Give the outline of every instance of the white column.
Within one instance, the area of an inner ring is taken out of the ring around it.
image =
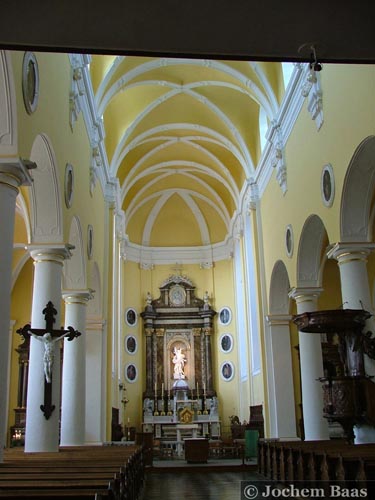
[[[27,402],[26,421],[25,452],[58,451],[59,441],[60,381],[60,342],[54,343],[55,353],[55,360],[52,370],[52,403],[56,407],[47,421],[39,406],[44,404],[44,385],[45,379],[43,366],[44,344],[34,338],[30,338],[29,376]],[[55,317],[54,330],[58,329],[62,326],[60,317],[61,303],[61,280],[63,263],[65,259],[70,257],[69,246],[62,245],[30,247],[30,253],[35,263],[31,328],[45,329],[46,324],[43,312],[48,302],[52,302],[57,312]]]
[[[285,315],[273,315],[266,317],[270,328],[272,367],[268,368],[272,370],[273,383],[274,387],[274,397],[275,403],[273,415],[270,415],[271,419],[270,425],[271,437],[283,439],[297,439],[296,428],[294,391],[292,361],[290,337],[290,324],[291,316]]]
[[[328,257],[336,259],[339,265],[341,284],[342,300],[344,309],[363,309],[373,313],[367,268],[367,257],[375,248],[375,244],[365,242],[361,243],[354,242],[352,243],[338,243],[327,253]],[[375,428],[367,426],[361,426],[354,429],[356,436],[355,442],[375,442]],[[365,371],[367,375],[375,375],[375,363],[365,355],[364,358]],[[374,318],[370,318],[366,323],[364,331],[370,331],[374,332]]]
[[[0,422],[0,462],[3,462],[3,450],[6,444],[7,420],[7,407],[9,378],[8,371],[10,340],[10,317],[11,287],[13,244],[16,201],[19,185],[31,185],[31,178],[28,173],[22,162],[18,163],[5,163],[5,159],[0,159],[0,274],[0,346]]]
[[[304,424],[305,440],[324,440],[329,438],[328,422],[323,416],[323,393],[322,384],[318,379],[324,375],[321,342],[321,338],[320,334],[299,332],[299,347],[301,374],[302,402]],[[317,304],[319,296],[322,290],[317,288],[293,288],[289,295],[296,301],[298,314],[315,311],[318,310]]]
[[[90,290],[72,290],[63,292],[63,296],[65,303],[65,328],[70,326],[79,331],[81,335],[72,341],[65,339],[64,344],[62,385],[61,435],[60,444],[66,446],[83,445],[85,441],[85,412],[86,390],[86,318],[87,302],[92,298],[92,294]]]

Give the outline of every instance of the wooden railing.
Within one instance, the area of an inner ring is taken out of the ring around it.
[[[260,439],[258,445],[258,472],[269,479],[284,483],[293,483],[293,481],[303,481],[312,483],[321,481],[334,484],[342,482],[367,485],[375,476],[375,444],[363,444],[355,445],[339,440],[315,441],[283,441],[268,439]]]

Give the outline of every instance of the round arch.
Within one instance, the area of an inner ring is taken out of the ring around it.
[[[297,263],[297,287],[316,287],[321,286],[323,265],[326,259],[326,250],[328,243],[328,237],[327,232],[323,223],[319,216],[315,215],[311,215],[307,219],[302,229],[298,250]]]
[[[68,243],[75,247],[72,251],[72,257],[64,262],[64,270],[63,274],[64,282],[64,288],[69,290],[80,289],[86,289],[86,263],[84,255],[84,250],[81,224],[78,217],[74,216],[71,223]]]
[[[61,243],[63,239],[62,214],[61,194],[56,157],[49,139],[44,133],[36,137],[33,144],[31,152],[30,159],[37,164],[37,168],[32,171],[33,182],[30,189],[31,213],[31,224],[32,228],[31,243]]]
[[[10,55],[9,51],[0,51],[0,157],[17,156],[18,149],[17,128],[17,110],[14,83],[12,67]]]
[[[285,265],[283,261],[280,260],[275,263],[272,273],[270,283],[269,309],[270,315],[289,314],[290,310],[290,302],[288,294],[290,287],[290,283],[288,273]]]
[[[344,181],[341,201],[340,216],[340,236],[342,242],[360,242],[371,241],[371,228],[369,223],[371,214],[371,207],[375,184],[375,136],[369,136],[360,143],[353,155],[348,167]]]

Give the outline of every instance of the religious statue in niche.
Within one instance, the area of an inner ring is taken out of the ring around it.
[[[172,361],[174,365],[174,379],[183,379],[185,378],[184,367],[186,362],[186,358],[182,351],[181,347],[176,348],[175,346],[173,352],[174,355]]]

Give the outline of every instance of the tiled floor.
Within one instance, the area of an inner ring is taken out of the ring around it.
[[[154,469],[146,474],[146,484],[144,494],[144,500],[229,500],[241,500],[241,481],[255,479],[260,477],[256,472],[252,471],[230,472],[226,471],[224,467],[222,471],[208,472],[202,466],[199,470],[192,472],[188,472],[183,469],[177,469],[174,471],[164,472]]]
[[[227,460],[223,459],[216,460],[211,459],[205,464],[188,464],[183,460],[154,460],[153,467],[147,470],[146,477],[146,484],[143,498],[146,500],[241,500],[241,481],[259,478],[256,469],[256,461],[246,461],[245,468],[242,464],[242,460],[238,459]]]

